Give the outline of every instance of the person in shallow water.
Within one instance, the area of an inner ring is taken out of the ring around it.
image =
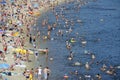
[[[44,80],[48,80],[49,74],[50,76],[50,71],[49,67],[45,67],[43,71],[44,79]]]
[[[38,69],[38,80],[41,80],[42,74],[42,66],[40,65]]]

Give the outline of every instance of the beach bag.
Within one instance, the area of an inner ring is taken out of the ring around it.
[[[9,73],[6,75],[11,76],[12,75],[11,72],[7,72]]]

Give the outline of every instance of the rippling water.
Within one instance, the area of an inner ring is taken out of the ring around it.
[[[92,80],[90,79],[85,79],[83,75],[88,74],[89,74],[94,78],[96,74],[100,73],[102,75],[102,79],[105,80],[120,80],[120,70],[118,69],[116,73],[117,74],[116,76],[112,76],[108,75],[100,70],[100,68],[104,63],[108,66],[113,65],[111,66],[116,66],[120,65],[120,60],[119,62],[120,54],[120,9],[119,0],[98,0],[94,1],[90,1],[84,5],[79,9],[75,8],[79,6],[79,3],[76,3],[76,1],[73,2],[68,4],[62,4],[58,6],[55,7],[55,11],[60,15],[62,14],[63,15],[70,21],[68,26],[67,28],[64,26],[66,22],[59,17],[58,23],[57,27],[53,30],[51,32],[51,37],[53,40],[42,41],[44,40],[40,39],[40,48],[44,48],[48,47],[50,52],[49,53],[49,58],[53,57],[53,59],[55,60],[46,62],[45,57],[46,56],[41,54],[38,62],[36,62],[36,66],[42,64],[40,65],[46,66],[46,65],[50,67],[51,71],[51,75],[49,79],[50,80],[63,80],[63,78],[64,74],[68,74],[69,78],[69,80],[80,80],[79,77],[82,76],[82,80]],[[37,26],[41,32],[41,35],[47,35],[47,24],[46,27],[42,27],[41,23],[43,19],[48,19],[48,23],[52,25],[52,24],[56,22],[56,20],[55,16],[52,11],[52,9],[45,14],[41,16],[37,22]],[[91,61],[90,57],[89,55],[85,55],[83,51],[87,50],[95,54],[96,58],[94,62],[95,63],[91,65],[91,68],[88,72],[85,68],[83,64],[83,66],[72,66],[73,62],[79,61],[83,63],[84,64]],[[65,45],[66,43],[65,41],[70,39],[71,38],[75,38],[77,42],[73,44],[72,43],[72,48],[70,51],[66,49]],[[68,60],[67,57],[71,51],[75,52],[74,53],[74,59],[71,61]],[[86,47],[82,47],[81,44],[81,38],[85,39],[87,42]],[[63,30],[63,36],[58,36],[56,35],[59,29]],[[77,76],[70,74],[70,72],[73,72],[78,69],[79,75]],[[70,27],[73,31],[69,34],[65,32],[69,30]],[[98,65],[94,64],[98,61],[102,62]],[[61,7],[63,7],[67,9],[62,11],[61,11]],[[77,22],[78,18],[82,21],[81,23]]]

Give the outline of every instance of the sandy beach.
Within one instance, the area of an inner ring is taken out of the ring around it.
[[[6,64],[10,66],[5,67],[1,67],[0,72],[2,77],[0,77],[0,79],[7,80],[26,80],[25,74],[24,76],[23,73],[25,69],[30,70],[35,67],[34,62],[35,64],[35,59],[34,52],[28,49],[34,49],[34,47],[35,47],[39,48],[40,47],[33,44],[31,44],[29,40],[30,38],[30,33],[32,36],[32,38],[35,37],[35,40],[37,36],[35,36],[30,32],[34,31],[32,27],[33,26],[36,24],[36,20],[43,14],[50,9],[50,4],[52,8],[52,6],[56,6],[58,4],[62,4],[60,3],[64,1],[55,1],[47,2],[47,0],[45,1],[36,1],[38,0],[33,1],[27,0],[28,1],[20,0],[15,0],[17,1],[12,0],[8,1],[9,0],[3,1],[1,0],[0,3],[0,25],[0,43],[1,59],[0,63],[1,65]],[[29,61],[27,61],[26,56],[27,55],[26,50],[28,50],[28,54],[31,54],[27,57],[29,57]],[[18,54],[22,55],[21,56],[17,61],[16,55]],[[26,51],[24,52],[20,52],[20,50],[16,51],[16,49],[20,49]],[[10,72],[10,74],[4,74],[8,72]],[[34,79],[28,79],[31,80],[36,80]],[[38,43],[39,45],[39,42],[35,42]],[[3,49],[6,48],[6,50]]]

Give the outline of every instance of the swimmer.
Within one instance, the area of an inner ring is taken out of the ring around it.
[[[112,66],[110,66],[110,69],[106,71],[107,74],[112,75],[116,75],[115,68]]]
[[[100,74],[97,74],[96,77],[98,80],[102,80],[102,78]]]
[[[77,70],[73,73],[76,75],[78,75],[78,71]]]
[[[68,80],[69,77],[66,73],[64,76],[64,80]]]
[[[74,66],[81,66],[83,64],[80,62],[76,62],[75,61]]]
[[[87,63],[89,62],[86,62],[85,67],[88,71],[90,68],[89,64]]]
[[[84,40],[82,41],[81,42],[82,46],[85,47],[85,46],[87,43],[88,42]]]
[[[91,58],[94,60],[95,59],[95,55],[93,54],[92,53]]]
[[[103,68],[99,68],[103,71],[105,71],[107,67],[104,63],[102,67]]]

